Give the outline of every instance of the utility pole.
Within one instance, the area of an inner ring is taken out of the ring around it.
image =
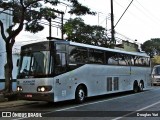
[[[114,33],[115,35],[114,24],[114,20],[113,7],[113,0],[111,0],[111,44],[112,42],[115,46],[116,43]]]
[[[64,39],[63,35],[64,33],[63,24],[64,26],[63,22],[64,16],[64,12],[60,12],[61,14],[61,39]]]
[[[51,36],[52,38],[52,34],[50,33],[52,33],[51,22],[51,18],[49,18],[49,39],[52,39]]]
[[[63,36],[64,29],[63,28],[64,23],[63,25],[64,14],[65,13],[57,10],[56,10],[53,9],[52,11],[57,13],[60,14],[61,14],[61,39],[65,38]],[[51,29],[52,23],[51,18],[49,18],[49,37],[46,38],[50,40],[53,38],[52,35],[52,27]]]

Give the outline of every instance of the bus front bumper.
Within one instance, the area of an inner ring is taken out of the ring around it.
[[[19,99],[24,100],[38,101],[43,101],[54,102],[54,93],[19,93],[18,96]]]

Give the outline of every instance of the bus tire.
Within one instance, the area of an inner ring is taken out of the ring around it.
[[[139,91],[139,87],[137,82],[134,82],[133,89],[134,93],[137,93]]]
[[[144,86],[143,82],[140,82],[139,87],[139,91],[142,92],[144,87]]]
[[[85,101],[86,95],[85,91],[83,86],[78,86],[75,93],[75,99],[77,103],[83,103]]]

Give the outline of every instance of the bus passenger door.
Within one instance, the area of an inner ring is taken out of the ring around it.
[[[55,79],[55,91],[54,93],[55,97],[55,101],[60,101],[69,99],[68,98],[68,92],[69,94],[67,87],[67,82],[68,78],[64,75],[60,75],[66,72],[67,71],[66,60],[67,62],[66,57],[66,53],[64,52],[58,52],[56,53],[55,62],[55,76],[56,74]]]

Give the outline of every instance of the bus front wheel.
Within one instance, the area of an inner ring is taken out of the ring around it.
[[[85,99],[86,96],[85,91],[83,87],[84,86],[78,86],[77,90],[76,88],[75,99],[77,103],[83,103]]]

